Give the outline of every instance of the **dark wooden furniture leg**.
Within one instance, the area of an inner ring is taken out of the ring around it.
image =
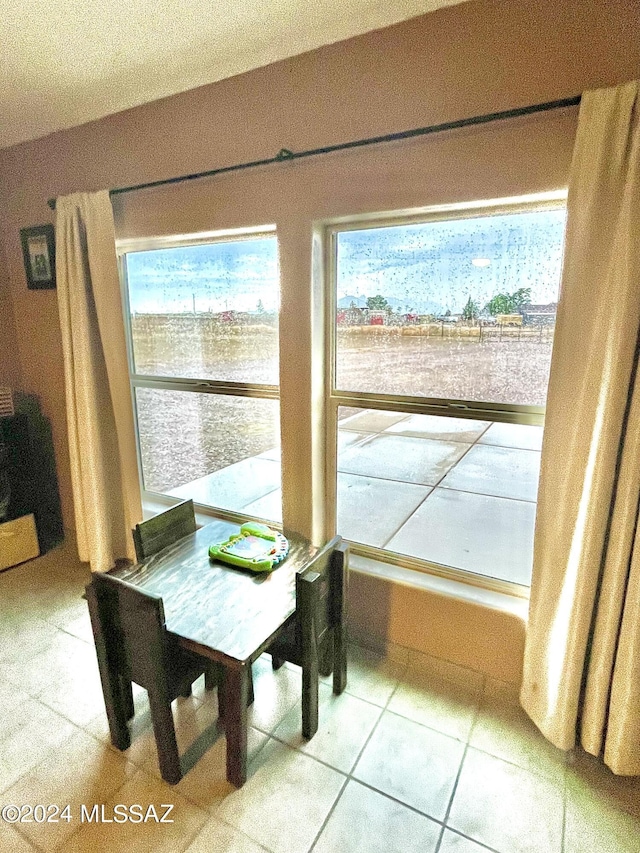
[[[332,566],[333,578],[332,588],[334,594],[332,602],[333,632],[333,690],[334,694],[340,694],[344,691],[347,681],[347,638],[346,615],[347,593],[346,547],[342,545],[336,549]]]
[[[148,690],[150,709],[157,749],[158,761],[162,777],[168,784],[175,784],[181,780],[182,776],[174,723],[169,695],[165,691]]]
[[[317,642],[317,629],[316,622],[318,615],[321,575],[316,572],[309,572],[302,576],[298,576],[297,595],[297,606],[300,612],[301,643],[302,649],[302,731],[303,737],[310,739],[317,732],[318,724],[318,690],[319,666]]]
[[[247,702],[249,693],[250,663],[245,666],[225,668],[223,693],[224,709],[224,721],[227,743],[226,763],[227,771],[227,780],[237,787],[241,787],[247,779],[247,733],[248,729],[247,712]]]

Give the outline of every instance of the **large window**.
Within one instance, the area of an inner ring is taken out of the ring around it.
[[[382,550],[415,564],[430,564],[528,586],[530,579],[534,519],[543,421],[560,281],[565,213],[562,203],[435,213],[427,218],[370,223],[356,222],[330,229],[333,281],[332,373],[329,398],[337,424],[337,531],[353,541],[364,554]]]
[[[268,233],[188,240],[160,248],[152,243],[124,247],[122,261],[129,320],[130,365],[137,425],[142,482],[145,492],[180,498],[192,497],[197,503],[234,513],[264,517],[256,500],[280,489],[278,371],[278,321],[279,289],[276,234]]]

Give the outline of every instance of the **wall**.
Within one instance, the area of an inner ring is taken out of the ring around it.
[[[0,386],[6,386],[16,389],[21,388],[21,376],[17,337],[12,303],[9,286],[9,279],[6,261],[2,243],[0,243]]]
[[[634,0],[476,0],[337,44],[227,80],[0,152],[0,212],[17,329],[22,379],[25,389],[38,395],[53,426],[65,523],[73,525],[64,407],[63,377],[55,291],[26,292],[18,235],[19,228],[52,219],[45,200],[58,194],[138,183],[272,156],[282,147],[299,150],[575,95],[587,89],[611,85],[640,76],[640,5]],[[311,362],[312,340],[323,332],[317,302],[323,276],[311,281],[313,228],[326,217],[555,189],[566,185],[578,112],[573,109],[405,142],[265,168],[116,198],[113,203],[120,237],[277,223],[282,276],[282,393],[298,400],[295,411],[283,411],[283,477],[286,490],[297,499],[284,504],[285,520],[304,532],[326,528],[326,519],[319,517],[317,496],[323,494],[323,461],[316,451],[322,427],[317,375]],[[461,616],[450,630],[465,627]]]

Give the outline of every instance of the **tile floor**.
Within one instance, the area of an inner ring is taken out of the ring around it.
[[[363,410],[339,422],[337,531],[350,541],[529,586],[531,575],[533,538],[542,435],[542,427],[371,410]],[[270,450],[175,489],[171,494],[280,522],[281,518],[279,451]]]
[[[0,805],[69,805],[68,820],[11,824],[0,820],[0,850],[20,853],[36,850],[66,853],[133,851],[165,853],[468,853],[636,853],[640,848],[640,779],[617,779],[598,762],[577,751],[565,756],[545,742],[518,707],[513,687],[396,646],[384,655],[355,646],[350,648],[348,690],[340,697],[333,697],[328,682],[321,685],[320,731],[307,743],[300,736],[300,671],[287,665],[274,674],[266,657],[255,664],[255,702],[251,712],[249,779],[243,789],[235,790],[225,780],[225,738],[220,732],[213,746],[175,788],[159,778],[145,692],[137,693],[132,746],[123,754],[110,746],[85,601],[79,598],[88,574],[64,547],[0,575]],[[217,697],[197,684],[193,696],[174,703],[181,747],[217,723]],[[111,823],[116,805],[136,805],[144,809],[126,812],[139,822]],[[82,805],[90,815],[96,804],[105,821],[82,822]],[[171,823],[156,823],[165,810],[164,804],[172,804]]]

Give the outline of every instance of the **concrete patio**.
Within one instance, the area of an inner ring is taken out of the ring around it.
[[[530,585],[534,524],[543,427],[433,416],[364,410],[338,422],[338,483],[337,532],[349,540],[482,575]],[[172,490],[171,495],[275,521],[281,521],[280,453],[276,447]]]

